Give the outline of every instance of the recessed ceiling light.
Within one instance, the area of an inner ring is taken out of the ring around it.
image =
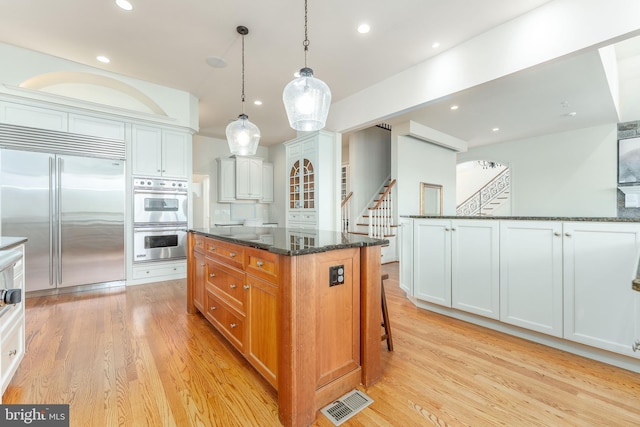
[[[255,105],[259,106],[262,105],[262,101],[260,100],[255,100],[254,102],[254,106]]]
[[[435,48],[433,49],[440,47],[440,43],[439,42],[435,42],[432,44],[432,48]]]
[[[115,2],[120,8],[124,10],[131,11],[133,8],[132,4],[129,1],[125,0],[115,0]]]
[[[500,129],[497,127],[495,127],[491,130],[494,132],[498,132]]]
[[[449,108],[452,110],[456,110],[460,107],[457,105],[453,105]]]
[[[370,27],[368,24],[364,23],[360,25],[359,25],[357,29],[358,32],[362,34],[365,34],[369,32],[370,31]]]
[[[227,66],[227,63],[225,59],[220,57],[214,56],[206,58],[206,61],[209,66],[216,68],[223,68]]]
[[[110,63],[110,59],[108,57],[101,55],[100,55],[95,58],[99,61],[99,62],[107,64],[108,63]]]

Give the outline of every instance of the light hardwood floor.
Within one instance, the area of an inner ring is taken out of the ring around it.
[[[133,287],[27,299],[27,354],[4,396],[4,403],[70,403],[71,426],[278,426],[276,393],[210,325],[201,315],[187,315],[185,281],[171,281]],[[398,264],[387,264],[382,269],[391,276],[385,283],[395,350],[390,353],[382,341],[384,374],[380,383],[364,390],[375,402],[343,425],[348,426],[624,426],[640,425],[640,375],[415,308],[398,287]],[[314,426],[328,427],[334,425],[319,414]]]

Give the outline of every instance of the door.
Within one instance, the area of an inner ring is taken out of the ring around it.
[[[72,156],[59,156],[57,160],[59,187],[58,201],[59,205],[59,237],[58,248],[60,252],[58,286],[63,287],[125,280],[124,245],[124,161]]]
[[[409,218],[400,218],[398,230],[399,248],[399,285],[402,290],[406,292],[407,296],[413,296],[413,224],[413,220]]]
[[[419,299],[441,305],[451,307],[451,222],[447,220],[433,220],[415,220],[414,225],[414,296]]]
[[[49,175],[55,165],[53,155],[42,153],[5,149],[0,151],[0,195],[1,221],[0,234],[7,236],[18,236],[27,237],[25,261],[26,279],[25,292],[56,288],[52,263],[53,251],[54,214],[52,194],[50,190],[53,181]]]

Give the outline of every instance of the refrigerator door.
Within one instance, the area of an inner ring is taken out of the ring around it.
[[[60,255],[58,263],[58,287],[64,287],[125,280],[124,233],[124,204],[125,200],[124,161],[72,156],[57,156],[57,176],[58,186],[57,203],[59,208],[58,248]]]
[[[1,235],[27,237],[25,264],[26,292],[31,291],[56,288],[52,262],[53,254],[53,237],[55,216],[53,205],[53,195],[50,191],[53,179],[54,156],[49,154],[7,149],[1,149],[0,154],[0,179]]]

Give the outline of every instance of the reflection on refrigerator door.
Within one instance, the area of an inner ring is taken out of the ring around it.
[[[75,156],[65,156],[34,152],[3,149],[0,153],[0,205],[2,209],[2,235],[23,236],[29,238],[26,246],[26,292],[31,291],[124,280],[125,276],[124,257],[124,166],[123,161]]]

